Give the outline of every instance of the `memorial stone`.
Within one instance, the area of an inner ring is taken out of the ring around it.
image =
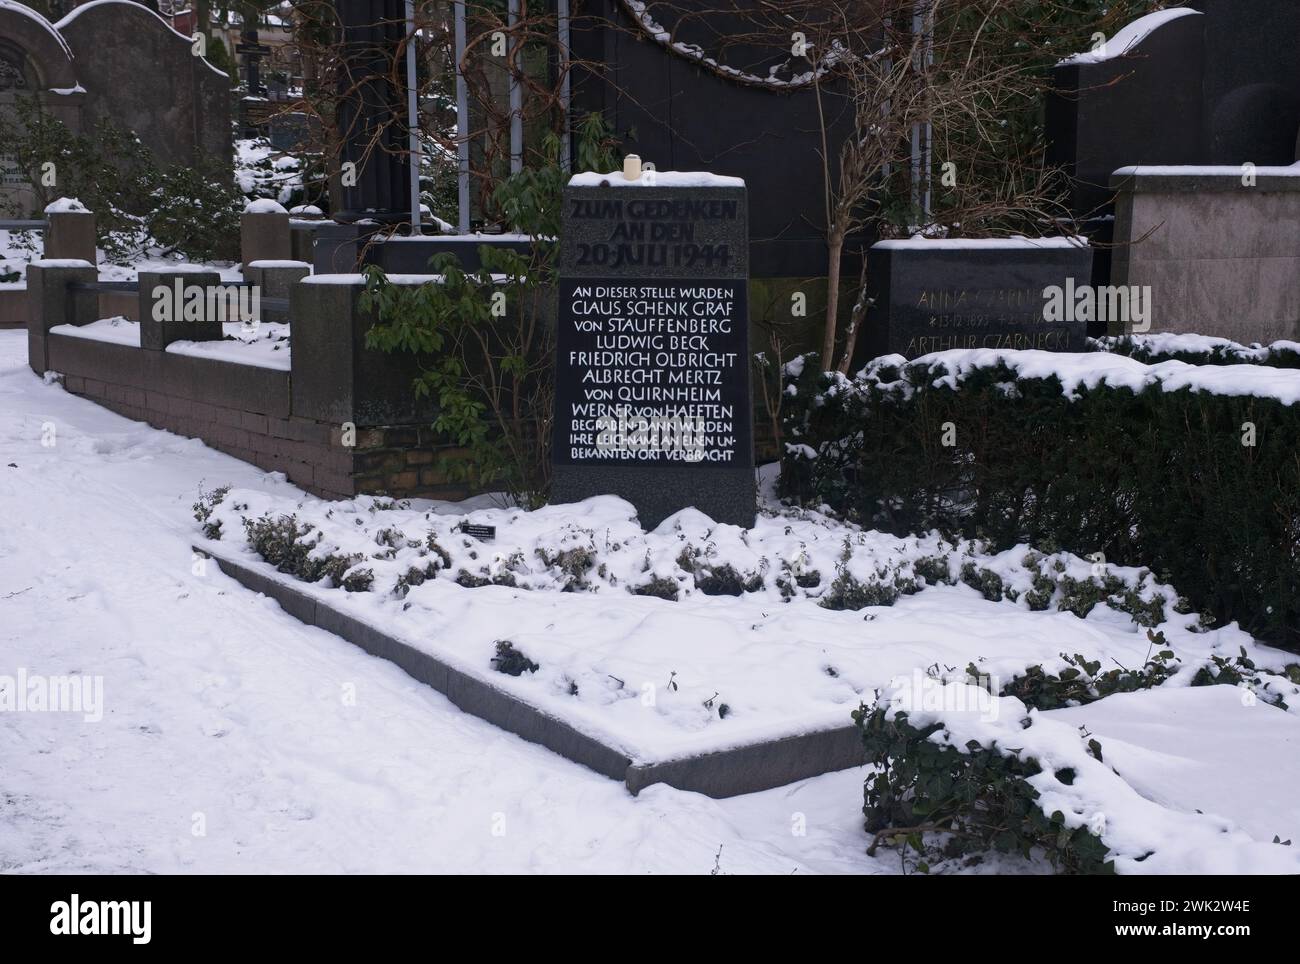
[[[560,257],[552,500],[565,503],[600,494],[617,494],[634,504],[642,525],[650,529],[675,512],[693,506],[717,521],[752,527],[755,512],[747,290],[749,268],[747,195],[741,179],[649,170],[632,181],[621,173],[576,175],[565,190]]]

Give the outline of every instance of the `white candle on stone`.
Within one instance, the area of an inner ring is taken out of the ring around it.
[[[623,175],[626,180],[630,181],[639,180],[642,174],[641,158],[637,154],[628,154],[624,160]]]

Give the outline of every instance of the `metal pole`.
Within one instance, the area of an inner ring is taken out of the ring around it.
[[[469,181],[470,163],[468,94],[466,82],[460,68],[466,52],[466,13],[464,0],[457,0],[454,4],[456,69],[455,73],[457,116],[458,166],[458,229],[461,234],[468,234],[470,226],[470,206]]]
[[[570,117],[571,85],[569,69],[570,65],[570,15],[569,0],[557,0],[559,52],[561,75],[560,103],[562,112],[561,159],[562,170],[567,173],[571,170],[571,122]]]
[[[406,0],[407,37],[406,60],[406,71],[410,166],[410,184],[411,234],[421,234],[420,187],[420,169],[421,151],[419,129],[415,8],[414,0]]]
[[[510,121],[510,169],[512,174],[521,172],[523,164],[522,94],[517,75],[516,46],[513,32],[519,17],[520,0],[508,0],[507,11],[507,25],[512,34],[507,60]]]

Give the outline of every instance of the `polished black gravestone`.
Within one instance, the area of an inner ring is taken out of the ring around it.
[[[1083,351],[1088,333],[1087,319],[1045,321],[1045,289],[1055,285],[1067,292],[1091,284],[1092,250],[1088,246],[1052,242],[1038,246],[1013,238],[1006,241],[890,241],[878,243],[869,252],[869,291],[873,301],[855,352],[854,369],[879,356],[897,353],[909,358],[943,350],[979,348]]]
[[[565,188],[561,241],[553,462],[553,502],[570,502],[601,494],[621,495],[636,507],[641,524],[649,529],[680,509],[693,506],[717,521],[749,527],[755,522],[756,502],[752,439],[747,307],[748,255],[747,202],[745,186],[608,185],[618,174],[600,184]],[[686,446],[678,444],[683,424],[694,432]]]

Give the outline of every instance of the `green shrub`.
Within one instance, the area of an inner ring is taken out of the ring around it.
[[[192,261],[239,260],[240,216],[244,205],[242,196],[226,173],[211,161],[200,161],[193,166],[172,168],[159,177],[145,221],[148,232],[166,251],[182,253]]]
[[[538,664],[530,659],[515,647],[510,640],[498,640],[495,644],[496,656],[490,660],[495,670],[504,674],[518,677],[524,672],[534,673],[540,668]]]
[[[205,538],[216,540],[220,540],[222,536],[222,520],[213,521],[211,517],[217,506],[221,504],[230,490],[231,485],[225,485],[210,491],[205,491],[200,488],[199,498],[192,506],[194,517],[200,524]]]
[[[301,523],[293,513],[277,516],[264,516],[256,519],[244,518],[243,523],[249,545],[259,556],[282,572],[304,581],[313,583],[328,577],[335,586],[340,586],[349,592],[368,591],[373,583],[373,571],[368,568],[350,571],[362,559],[361,555],[318,554],[314,553],[322,534],[309,524]],[[314,530],[317,538],[309,539]]]
[[[790,383],[782,408],[787,449],[782,465],[781,495],[815,505],[826,504],[858,523],[900,535],[937,530],[985,540],[994,551],[1026,543],[1050,550],[1065,549],[1122,565],[1148,565],[1161,579],[1178,585],[1193,607],[1222,623],[1236,619],[1247,632],[1292,648],[1300,644],[1300,408],[1271,398],[1145,388],[1080,387],[1070,399],[1056,377],[1024,378],[1003,363],[940,379],[925,360],[899,366],[876,362],[855,379],[822,374],[811,356]],[[1065,586],[1069,609],[1088,610],[1114,587]],[[1045,609],[1046,579],[1035,587],[1031,607]],[[1245,424],[1254,426],[1255,445],[1242,444]],[[1110,605],[1125,606],[1122,592]]]
[[[882,843],[895,842],[915,852],[924,873],[937,858],[977,863],[988,851],[1030,857],[1042,855],[1060,872],[1075,874],[1106,874],[1115,872],[1104,842],[1086,826],[1067,829],[1063,814],[1045,815],[1037,802],[1041,794],[1026,780],[1043,772],[1037,761],[1003,753],[997,746],[985,748],[973,740],[964,749],[933,742],[930,737],[944,729],[942,722],[915,728],[904,711],[889,719],[889,706],[878,703],[853,712],[863,737],[867,764],[877,769],[866,781],[864,799],[865,829],[874,836],[867,853],[874,854]],[[941,844],[929,843],[927,835],[944,838]],[[1057,778],[1067,783],[1074,775],[1062,772]]]
[[[1217,344],[1206,350],[1171,350],[1161,347],[1161,343],[1145,336],[1109,336],[1087,340],[1091,349],[1124,356],[1148,364],[1175,361],[1198,365],[1211,364],[1215,365],[1252,364],[1284,368],[1300,368],[1300,352],[1293,347],[1295,343],[1277,342],[1267,346],[1249,346],[1231,342]]]
[[[677,583],[673,578],[658,576],[653,576],[650,580],[643,584],[636,586],[628,586],[629,592],[642,596],[653,596],[669,601],[677,601],[679,597],[679,588]]]

